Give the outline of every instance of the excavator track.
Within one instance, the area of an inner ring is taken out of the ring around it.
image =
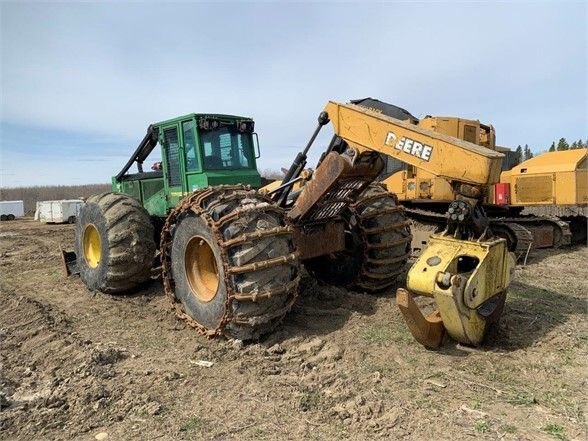
[[[491,229],[497,235],[506,239],[509,244],[509,250],[513,252],[518,256],[526,255],[530,249],[541,248],[557,248],[570,245],[572,241],[572,234],[568,223],[558,218],[527,216],[512,218],[490,218]],[[445,214],[421,209],[407,207],[406,212],[408,216],[421,222],[430,223],[443,227],[447,224]]]
[[[572,234],[568,223],[558,218],[529,216],[529,217],[506,218],[500,219],[491,219],[491,224],[495,222],[501,222],[509,225],[515,223],[525,228],[531,232],[533,239],[533,248],[558,248],[571,245],[572,241]]]
[[[177,316],[202,334],[211,337],[222,334],[228,337],[244,340],[256,339],[273,329],[291,308],[297,296],[300,277],[298,257],[294,246],[291,227],[286,224],[283,210],[266,197],[247,187],[223,185],[199,190],[186,197],[169,215],[162,230],[161,239],[162,278],[165,292]],[[182,277],[183,264],[172,259],[175,238],[183,220],[190,217],[202,219],[211,230],[218,246],[222,263],[223,285],[226,291],[220,321],[213,326],[205,325],[192,315],[176,291],[179,281],[173,278]]]
[[[527,255],[532,247],[533,241],[533,235],[529,230],[517,223],[513,222],[495,222],[491,221],[491,229],[493,234],[506,239],[508,244],[516,244],[513,249],[509,246],[509,250],[515,253],[518,259]]]

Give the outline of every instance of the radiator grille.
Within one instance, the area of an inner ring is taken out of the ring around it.
[[[518,201],[523,202],[553,202],[553,180],[551,175],[546,176],[536,176],[520,177],[516,179],[516,193]]]

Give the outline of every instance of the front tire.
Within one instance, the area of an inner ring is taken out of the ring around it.
[[[228,337],[244,340],[256,339],[274,329],[290,309],[297,295],[299,279],[299,265],[290,230],[286,225],[283,211],[269,200],[252,190],[239,186],[220,186],[197,191],[184,200],[169,216],[162,231],[161,251],[163,267],[163,279],[166,292],[173,302],[177,315],[204,334],[210,336],[222,334]]]
[[[148,213],[137,200],[121,193],[104,193],[89,198],[80,211],[76,224],[76,234],[75,247],[81,279],[90,290],[113,294],[123,293],[135,289],[150,279],[152,263],[156,247],[153,237],[153,227]]]

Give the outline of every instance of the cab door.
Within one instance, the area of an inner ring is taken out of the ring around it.
[[[167,206],[170,208],[176,206],[186,193],[186,188],[185,175],[181,161],[182,153],[179,131],[179,124],[176,123],[162,127],[162,137],[160,140],[163,146],[164,183],[166,192]]]

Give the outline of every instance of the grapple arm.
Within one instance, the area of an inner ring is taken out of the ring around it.
[[[486,334],[488,327],[500,317],[506,296],[506,290],[510,283],[515,264],[514,254],[508,252],[505,239],[497,239],[486,241],[472,241],[455,239],[447,236],[433,235],[430,240],[428,246],[408,273],[407,282],[408,291],[400,288],[397,292],[397,303],[415,339],[425,346],[431,348],[437,348],[442,344],[444,331],[453,339],[461,343],[475,346],[481,344]],[[438,310],[426,318],[412,298],[412,294],[434,297]]]

